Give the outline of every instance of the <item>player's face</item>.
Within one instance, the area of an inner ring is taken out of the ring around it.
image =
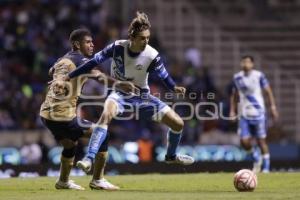
[[[146,30],[139,32],[136,36],[132,38],[132,44],[137,51],[143,51],[146,47],[149,41],[150,36],[150,32],[149,30]]]
[[[253,69],[254,65],[254,64],[250,58],[244,58],[246,59],[242,59],[241,62],[241,66],[244,71],[249,71]]]
[[[91,57],[93,54],[94,50],[94,46],[93,41],[91,37],[92,36],[84,36],[84,37],[80,44],[80,50],[84,56],[89,57]]]

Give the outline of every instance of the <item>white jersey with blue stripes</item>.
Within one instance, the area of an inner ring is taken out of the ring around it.
[[[111,69],[111,76],[119,80],[123,80],[132,81],[136,85],[141,88],[149,90],[148,81],[148,73],[154,71],[163,79],[169,75],[165,69],[165,68],[157,51],[148,44],[143,51],[139,53],[134,53],[129,50],[129,40],[118,40],[113,43],[109,45],[101,51],[95,54],[94,58],[95,58],[99,64],[103,59],[108,57],[112,58]]]
[[[268,81],[263,73],[257,70],[252,70],[246,74],[243,70],[239,72],[234,75],[234,84],[239,94],[240,101],[239,106],[239,111],[241,112],[242,116],[248,119],[257,119],[261,118],[265,116],[265,105],[263,95],[263,89],[270,85],[269,84]]]

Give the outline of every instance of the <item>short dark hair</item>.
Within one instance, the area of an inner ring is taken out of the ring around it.
[[[135,37],[137,34],[138,33],[151,28],[151,25],[149,21],[148,17],[145,13],[137,11],[136,16],[132,21],[129,27],[128,32],[129,36]]]
[[[253,63],[254,61],[254,57],[250,55],[246,55],[242,56],[242,57],[241,61],[242,60],[249,58]]]
[[[88,29],[82,28],[78,29],[76,29],[72,31],[69,37],[69,41],[73,44],[76,41],[81,42],[85,36],[91,36],[91,32]]]

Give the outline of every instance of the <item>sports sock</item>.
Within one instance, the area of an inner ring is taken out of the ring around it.
[[[101,145],[105,139],[107,134],[107,126],[96,126],[93,130],[91,137],[89,141],[88,149],[88,153],[87,153],[86,157],[92,160],[94,160],[95,157],[97,153],[98,152]]]
[[[99,180],[103,178],[104,178],[104,171],[106,164],[106,163],[108,156],[108,152],[101,152],[97,153],[97,154],[95,158],[94,167],[93,176],[93,180]]]
[[[252,152],[252,157],[254,162],[260,162],[261,158],[261,156],[259,148],[257,146],[253,146],[251,152],[252,150],[251,154]]]
[[[168,134],[167,152],[166,156],[168,157],[172,157],[176,156],[176,154],[177,146],[178,146],[181,139],[181,132],[183,131],[178,132],[172,131],[174,130],[169,129]]]
[[[61,156],[60,173],[60,175],[59,180],[63,182],[68,182],[69,180],[69,178],[70,172],[73,166],[74,157],[70,158],[67,158],[62,155]]]
[[[265,154],[261,157],[263,157],[262,170],[264,170],[269,171],[270,169],[270,154],[268,153],[269,154]]]

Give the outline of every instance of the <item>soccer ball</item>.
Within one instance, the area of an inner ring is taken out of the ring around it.
[[[243,169],[239,171],[234,175],[234,185],[237,190],[241,192],[248,191],[252,191],[256,188],[257,184],[257,178],[256,174],[251,171],[247,169]]]

